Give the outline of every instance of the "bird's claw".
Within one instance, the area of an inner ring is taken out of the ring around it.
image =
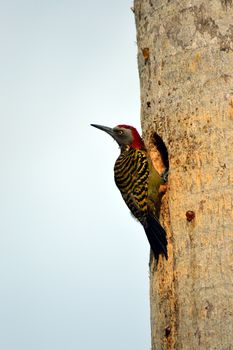
[[[161,175],[161,176],[165,183],[168,181],[169,170],[167,169],[165,169]]]

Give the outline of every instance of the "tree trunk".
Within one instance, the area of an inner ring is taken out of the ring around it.
[[[161,221],[167,232],[169,243],[168,249],[169,259],[160,258],[157,266],[153,260],[150,266],[150,280],[152,349],[188,349],[228,350],[233,348],[233,111],[233,0],[135,0],[134,9],[136,19],[138,50],[138,60],[141,90],[141,116],[143,135],[147,145],[156,158],[156,152],[151,145],[155,131],[161,137],[167,147],[169,162],[169,173],[168,190],[164,197],[161,212]]]

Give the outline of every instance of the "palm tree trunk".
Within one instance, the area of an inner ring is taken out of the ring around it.
[[[141,119],[144,138],[155,159],[155,166],[162,167],[153,144],[155,132],[161,137],[167,147],[169,162],[169,184],[167,193],[164,197],[161,212],[161,221],[167,230],[169,243],[168,251],[169,259],[160,258],[157,266],[153,260],[150,267],[151,329],[153,350],[167,349],[186,350],[198,349],[225,350],[233,349],[233,112],[233,0],[134,0],[134,7],[137,31],[138,61],[141,89]]]

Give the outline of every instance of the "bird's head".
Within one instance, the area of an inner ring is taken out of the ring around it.
[[[123,125],[117,125],[116,127],[112,128],[100,125],[95,124],[91,124],[91,126],[95,127],[103,131],[104,131],[113,137],[115,141],[119,144],[120,147],[129,146],[132,148],[139,149],[143,149],[144,147],[144,143],[136,128],[135,128],[131,126],[122,124]]]

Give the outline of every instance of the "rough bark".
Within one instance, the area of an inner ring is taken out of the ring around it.
[[[170,167],[169,188],[164,198],[161,213],[161,220],[167,230],[169,242],[169,260],[160,259],[157,266],[152,260],[150,273],[152,349],[188,349],[233,350],[233,164],[233,0],[135,0],[134,7],[137,28],[138,60],[141,89],[141,118],[143,134],[147,146],[151,148],[152,137],[155,132],[160,135],[167,147]],[[195,218],[191,215],[188,211],[193,211]]]

